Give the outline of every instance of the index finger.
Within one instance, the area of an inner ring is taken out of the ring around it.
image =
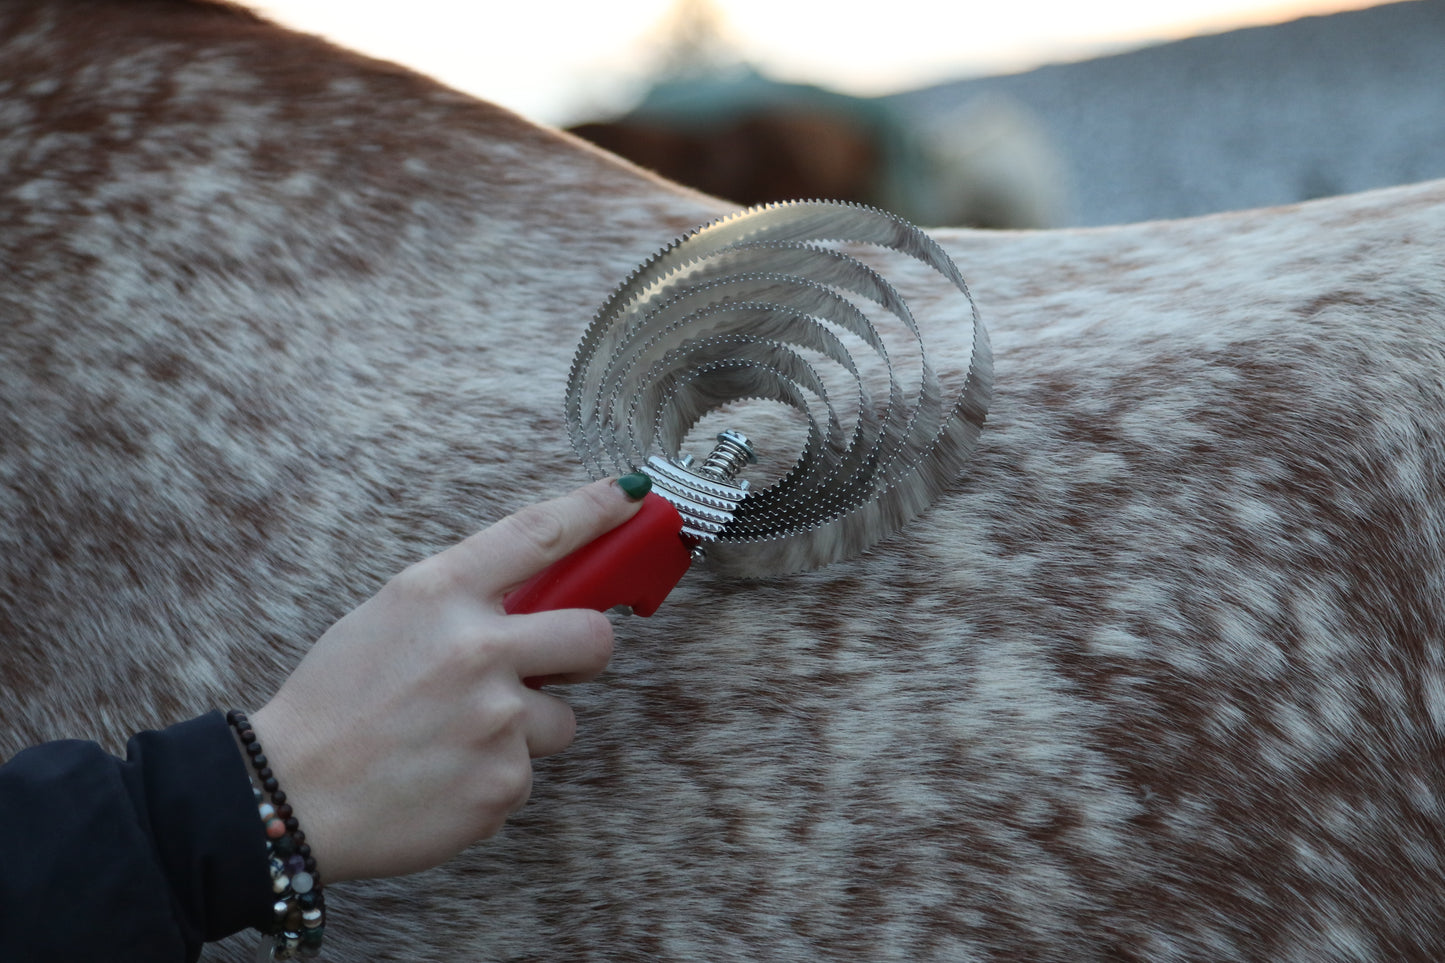
[[[606,479],[583,487],[566,496],[526,507],[447,550],[461,556],[463,564],[476,574],[477,581],[485,594],[499,596],[548,566],[630,519],[640,509],[641,499],[634,501],[618,485],[615,479]]]

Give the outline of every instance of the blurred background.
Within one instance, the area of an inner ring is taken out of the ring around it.
[[[543,123],[560,126],[667,176],[741,204],[803,196],[843,198],[877,204],[926,225],[1026,228],[1119,223],[1276,204],[1445,176],[1445,0],[1170,0],[1095,0],[1091,3],[1021,0],[1001,4],[884,0],[868,7],[781,0],[612,0],[608,3],[462,4],[451,1],[268,0],[250,5],[279,21],[384,59],[400,62]]]

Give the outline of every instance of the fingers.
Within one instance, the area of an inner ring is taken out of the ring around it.
[[[525,754],[513,750],[523,748],[514,745],[510,751],[492,754],[492,765],[476,768],[472,790],[459,798],[470,799],[476,816],[466,842],[488,838],[500,830],[507,817],[523,808],[530,797],[533,778],[532,760],[561,752],[572,743],[576,730],[575,716],[570,707],[560,700],[544,694],[531,692],[518,719],[525,744]]]
[[[459,703],[455,708],[476,749],[492,759],[498,772],[497,784],[522,788],[517,777],[528,767],[527,760],[558,753],[570,746],[576,734],[577,725],[574,711],[566,701],[551,694],[522,687],[518,680],[514,679],[508,684],[497,681],[476,691],[467,704]]]
[[[552,612],[512,616],[509,626],[522,632],[520,645],[514,650],[513,663],[526,686],[534,690],[553,684],[573,684],[593,681],[606,667],[613,651],[613,631],[610,622],[600,613],[583,610],[561,610]]]
[[[545,693],[528,690],[529,703],[528,708],[529,717],[525,731],[528,753],[533,759],[561,752],[571,745],[576,733],[576,719],[572,708],[562,700]]]
[[[559,610],[528,615],[508,616],[504,622],[506,635],[498,641],[505,646],[510,663],[521,678],[560,682],[583,682],[592,680],[605,669],[612,655],[614,638],[611,624],[602,613],[585,610]]]
[[[460,564],[477,573],[479,587],[488,595],[500,596],[542,569],[609,531],[635,515],[642,503],[631,499],[610,479],[591,484],[563,497],[524,508],[443,553],[439,558],[455,552]]]
[[[508,675],[541,684],[591,681],[605,669],[613,649],[613,628],[602,613],[583,609],[557,610],[521,615],[504,615],[496,593],[479,599],[476,583],[486,577],[465,568],[466,558],[449,550],[406,569],[362,607],[372,612],[371,623],[386,625],[386,636],[406,637],[408,624],[428,625],[429,646],[438,662],[458,683],[467,678],[479,679],[499,668]]]

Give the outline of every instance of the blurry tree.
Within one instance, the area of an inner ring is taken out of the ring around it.
[[[880,207],[920,223],[1004,227],[1042,227],[1056,220],[1052,157],[1021,111],[1009,104],[991,103],[959,116],[957,128],[940,132],[922,129],[883,99],[857,97],[810,85],[778,82],[749,65],[720,5],[713,0],[677,0],[652,31],[649,58],[651,85],[640,102],[624,116],[578,124],[569,129],[575,134],[670,179],[742,205],[799,198],[823,198],[859,202]]]

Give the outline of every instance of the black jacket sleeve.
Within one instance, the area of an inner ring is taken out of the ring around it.
[[[7,828],[0,850],[0,959],[12,963],[98,963],[128,961],[167,963],[196,960],[203,944],[265,921],[272,905],[264,836],[245,765],[222,713],[214,712],[160,731],[144,732],[130,740],[124,762],[89,742],[61,741],[26,749],[0,767],[0,824]]]

